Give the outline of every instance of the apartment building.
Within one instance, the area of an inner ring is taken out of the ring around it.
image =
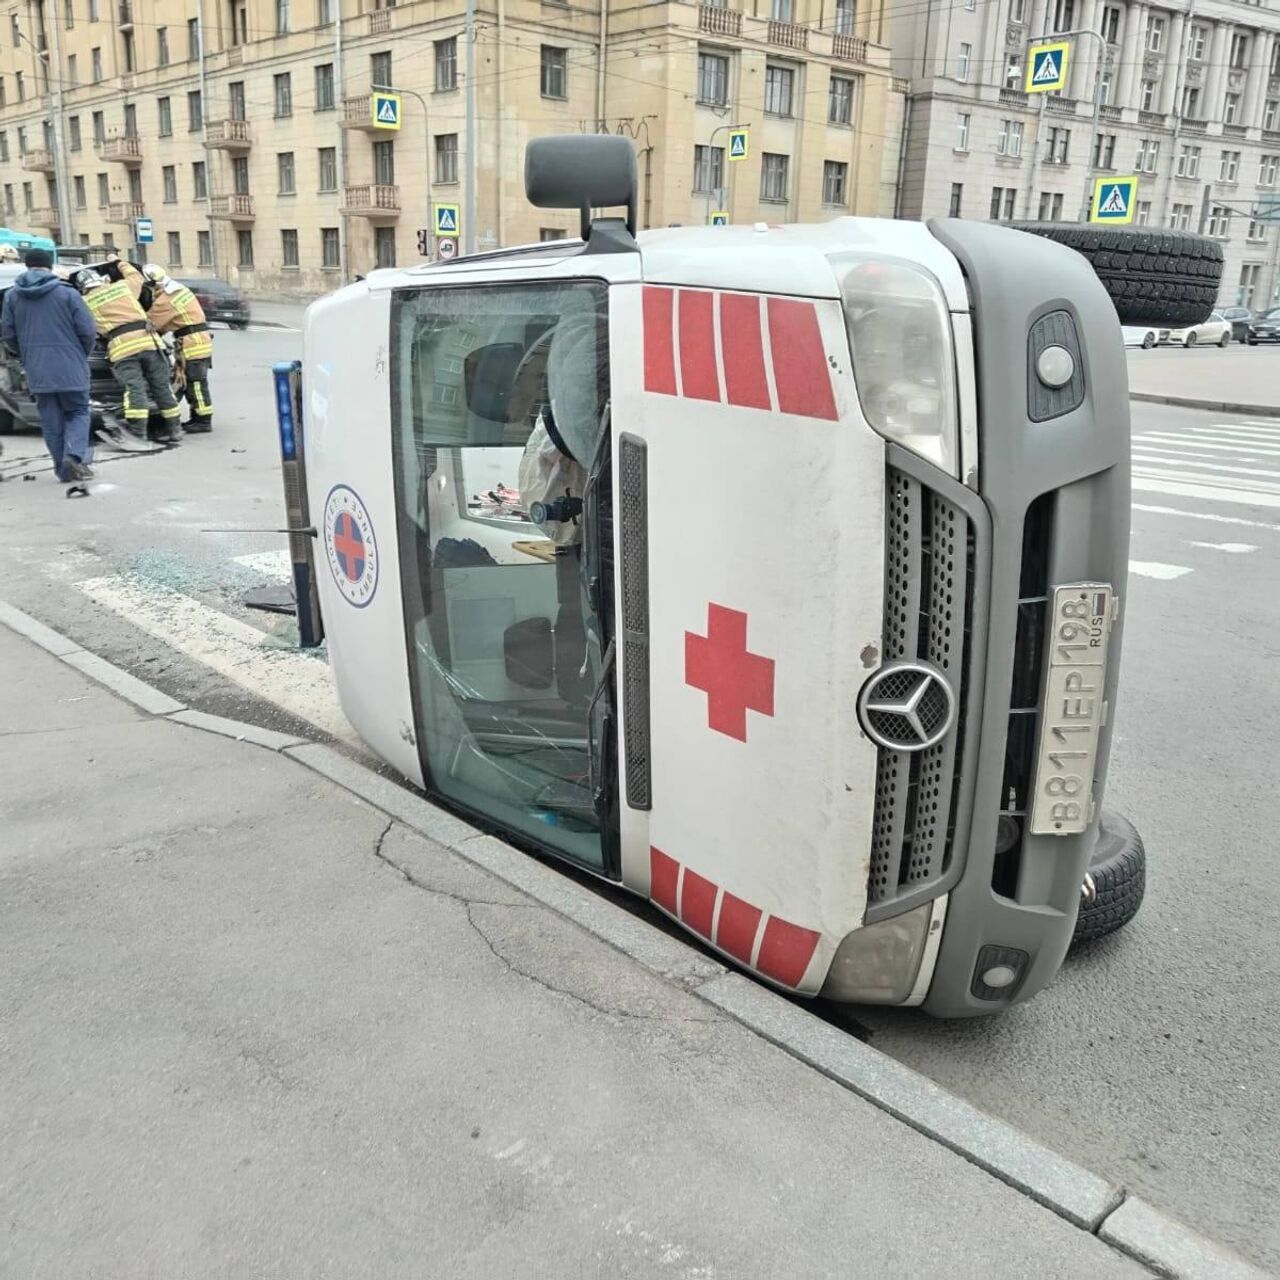
[[[576,214],[529,209],[523,194],[523,149],[531,136],[602,129],[634,138],[639,157],[641,226],[700,223],[721,209],[735,221],[795,221],[892,210],[904,85],[893,85],[880,0],[776,0],[761,14],[756,0],[712,5],[575,0],[501,0],[475,11],[471,48],[461,0],[13,0],[0,6],[0,198],[6,225],[53,234],[62,241],[134,249],[138,218],[150,219],[156,242],[135,252],[185,273],[216,273],[256,292],[317,293],[371,267],[418,261],[417,241],[433,203],[456,203],[463,213],[461,248],[486,248],[576,233]],[[371,89],[391,87],[403,95],[400,129],[374,128]],[[747,159],[728,159],[729,125],[750,128]],[[468,116],[476,144],[468,153]]]
[[[904,216],[959,214],[971,218],[1076,220],[1087,216],[1094,178],[1104,174],[1138,175],[1137,224],[1201,231],[1222,241],[1226,260],[1220,303],[1258,307],[1280,301],[1280,227],[1267,219],[1280,205],[1280,11],[1237,0],[1197,0],[1159,5],[1121,0],[958,0],[945,6],[889,6],[885,13],[894,70],[911,81],[900,204]],[[1068,86],[1058,94],[1024,94],[1027,45],[1049,37],[1072,43]]]

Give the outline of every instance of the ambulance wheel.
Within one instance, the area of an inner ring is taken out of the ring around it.
[[[1087,257],[1113,301],[1122,325],[1156,324],[1183,328],[1206,320],[1215,306],[1223,268],[1223,253],[1220,243],[1196,234],[1135,227],[1096,226],[1090,223],[1007,223],[1014,228],[1063,243]]]
[[[1100,823],[1098,839],[1089,870],[1093,886],[1093,898],[1082,900],[1072,940],[1072,947],[1112,934],[1131,921],[1139,910],[1145,893],[1146,854],[1142,838],[1133,825],[1121,816],[1104,810]]]

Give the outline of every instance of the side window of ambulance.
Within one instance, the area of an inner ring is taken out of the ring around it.
[[[592,459],[607,397],[606,288],[596,282],[416,289],[397,293],[392,305],[393,454],[399,512],[402,584],[409,633],[418,739],[430,789],[493,822],[592,866],[601,864],[600,837],[588,779],[591,771],[587,721],[599,660],[592,638],[597,629],[581,586],[581,538],[577,521],[541,527],[530,518],[533,501],[547,498],[547,476],[570,476],[577,495]]]

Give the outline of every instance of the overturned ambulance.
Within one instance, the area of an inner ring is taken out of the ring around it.
[[[301,503],[314,530],[315,584],[344,713],[375,752],[433,797],[522,845],[562,858],[644,896],[730,960],[784,989],[846,1001],[918,1005],[940,1017],[994,1012],[1038,992],[1056,973],[1075,933],[1106,932],[1137,909],[1144,856],[1134,828],[1101,809],[1118,670],[1130,503],[1127,380],[1116,310],[1087,261],[1066,247],[991,224],[842,218],[816,226],[680,228],[634,234],[635,160],[624,139],[574,136],[530,143],[525,178],[533,204],[582,210],[584,237],[375,274],[312,306],[285,454],[301,459]],[[623,205],[628,217],[590,219],[590,209]]]

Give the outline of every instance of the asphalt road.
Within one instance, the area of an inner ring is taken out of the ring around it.
[[[943,1024],[898,1011],[855,1011],[860,1034],[961,1094],[1266,1266],[1280,1270],[1280,999],[1280,963],[1273,940],[1280,899],[1274,849],[1280,814],[1275,768],[1280,689],[1269,663],[1280,657],[1280,420],[1253,425],[1217,415],[1134,404],[1137,475],[1123,686],[1108,803],[1136,820],[1152,856],[1146,906],[1129,930],[1073,958],[1055,985],[1028,1005],[992,1021]],[[69,502],[49,476],[0,483],[0,544],[7,548],[1,596],[191,705],[267,725],[325,733],[358,749],[337,708],[322,657],[294,651],[292,620],[245,609],[243,591],[282,578],[284,538],[270,534],[208,531],[279,526],[283,514],[269,368],[299,353],[300,334],[280,330],[218,334],[214,373],[216,431],[163,456],[102,462],[91,499]],[[21,454],[40,455],[38,440],[8,438],[4,467]]]

